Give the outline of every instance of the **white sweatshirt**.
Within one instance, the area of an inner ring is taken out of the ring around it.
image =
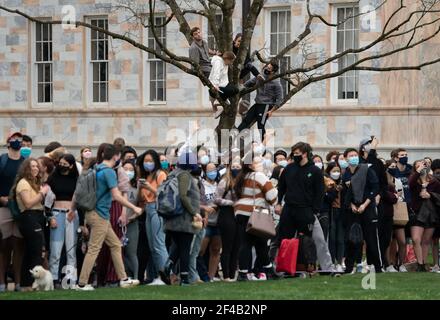
[[[211,60],[212,67],[209,79],[214,86],[221,87],[226,87],[229,82],[228,77],[228,66],[224,64],[224,61],[222,57],[218,56],[214,56]]]

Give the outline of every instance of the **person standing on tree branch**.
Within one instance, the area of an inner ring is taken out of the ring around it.
[[[262,81],[271,80],[261,85],[257,90],[257,94],[255,100],[255,104],[250,108],[237,130],[240,132],[251,127],[256,120],[259,131],[263,142],[266,133],[265,129],[266,121],[272,114],[274,108],[278,109],[283,98],[282,88],[279,79],[270,80],[276,73],[279,69],[278,65],[272,62],[268,64],[263,68],[264,80],[259,79],[261,77],[256,77],[248,81],[243,85],[246,87],[253,87],[256,85],[260,85]]]

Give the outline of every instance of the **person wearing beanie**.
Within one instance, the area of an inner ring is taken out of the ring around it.
[[[200,191],[196,180],[191,176],[191,172],[197,168],[197,155],[189,149],[183,149],[178,159],[177,169],[170,173],[168,179],[172,179],[173,177],[177,177],[179,194],[180,199],[184,208],[184,214],[178,216],[171,219],[166,219],[163,227],[172,240],[174,244],[169,254],[169,258],[165,266],[165,270],[160,272],[162,279],[165,283],[170,284],[170,273],[175,263],[179,260],[180,270],[181,285],[189,285],[189,269],[191,245],[195,234],[200,230],[194,226],[194,222],[201,222],[202,218],[200,214]]]

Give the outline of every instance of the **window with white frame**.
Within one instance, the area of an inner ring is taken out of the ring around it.
[[[214,50],[218,50],[218,47],[214,36],[213,31],[209,23],[208,24],[208,48]],[[222,18],[222,14],[216,14],[215,17],[216,25],[219,27],[221,25],[223,17]]]
[[[269,51],[271,57],[275,56],[291,42],[291,13],[289,8],[285,8],[283,9],[275,9],[269,11],[269,36],[270,46]],[[278,61],[279,67],[280,67],[279,72],[284,72],[290,68],[290,64],[291,60],[290,56],[287,54]],[[290,85],[286,80],[281,80],[281,83],[283,90],[285,96],[290,90]]]
[[[35,51],[35,60],[37,76],[37,103],[49,103],[53,102],[53,79],[52,56],[52,25],[50,24],[37,22],[35,25],[36,30],[35,35],[36,44]]]
[[[359,17],[356,16],[359,14],[359,7],[356,5],[348,5],[350,6],[339,7],[335,7],[338,26],[336,32],[336,54],[344,51],[348,49],[355,49],[359,48]],[[359,71],[348,71],[337,78],[337,100],[345,100],[358,99],[359,87]],[[345,68],[358,61],[358,54],[348,54],[338,59],[337,63],[338,67],[338,71]]]
[[[166,63],[159,59],[155,57],[155,55],[151,53],[148,53],[148,58],[147,63],[149,71],[149,79],[148,83],[149,89],[149,102],[166,102]],[[166,25],[164,25],[166,18],[163,16],[154,16],[154,23],[157,27],[155,28],[155,32],[160,42],[166,47]],[[160,48],[154,36],[151,27],[148,30],[148,48],[154,48],[154,51],[161,52]]]
[[[92,101],[95,103],[103,103],[108,102],[108,36],[105,34],[92,29],[91,32],[91,48],[90,52],[91,56],[90,61],[92,65]],[[108,18],[93,18],[89,20],[91,25],[108,30]]]

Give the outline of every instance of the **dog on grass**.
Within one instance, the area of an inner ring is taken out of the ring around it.
[[[38,265],[40,266],[36,266],[32,269],[30,271],[34,279],[33,286],[32,284],[32,289],[40,291],[50,291],[54,290],[53,279],[51,272],[45,269],[42,266]]]

